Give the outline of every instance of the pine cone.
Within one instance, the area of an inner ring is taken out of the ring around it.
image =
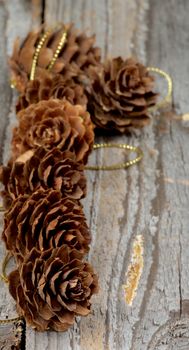
[[[89,67],[98,65],[100,61],[100,50],[98,47],[94,47],[95,40],[95,36],[87,37],[85,33],[82,33],[75,29],[73,25],[69,24],[70,25],[63,25],[57,30],[49,34],[40,52],[37,63],[35,77],[43,76],[45,69],[46,71],[55,53],[63,33],[66,31],[67,35],[66,42],[51,70],[52,73],[60,73],[65,79],[69,79],[73,77],[77,77],[76,80],[83,80],[87,74]],[[19,91],[23,92],[29,79],[32,65],[33,57],[35,53],[36,47],[45,29],[42,28],[36,32],[30,32],[22,43],[21,45],[18,39],[15,42],[12,56],[9,61],[11,70],[12,80]]]
[[[34,80],[27,83],[26,88],[23,94],[19,98],[16,107],[16,111],[18,112],[22,109],[24,109],[33,103],[36,103],[42,100],[48,100],[51,98],[63,100],[64,99],[68,100],[71,104],[75,105],[77,104],[81,105],[86,106],[87,102],[87,98],[84,92],[84,88],[79,84],[74,82],[74,80],[72,79],[65,80],[63,76],[59,74],[53,76],[45,74],[42,78],[38,78]]]
[[[7,200],[9,196],[8,206],[10,206],[12,200],[16,199],[19,195],[30,194],[40,188],[45,190],[49,188],[60,191],[63,197],[67,197],[75,199],[80,199],[86,196],[86,179],[83,172],[84,168],[83,163],[76,162],[74,154],[68,151],[61,152],[57,147],[49,151],[42,147],[38,147],[33,153],[29,159],[26,162],[21,155],[13,165],[3,166],[1,171],[2,173],[0,179],[5,188],[2,194],[5,199],[5,206],[7,209]]]
[[[92,124],[89,113],[82,106],[78,105],[73,106],[66,100],[62,101],[55,99],[45,101],[41,101],[36,104],[33,104],[27,108],[19,112],[18,116],[19,122],[19,126],[14,129],[13,134],[12,144],[13,160],[28,150],[42,146],[48,149],[55,147],[59,148],[61,151],[70,150],[76,154],[76,160],[86,163],[89,154],[92,149],[94,140],[93,124]]]
[[[89,249],[89,244],[91,239],[85,216],[81,204],[75,200],[67,198],[62,198],[60,191],[50,190],[38,190],[30,196],[28,195],[19,196],[12,204],[11,208],[5,212],[4,221],[4,228],[2,237],[5,242],[7,249],[13,254],[17,256],[18,261],[22,261],[25,255],[29,253],[33,246],[42,251],[51,248],[59,247],[65,244],[82,252],[87,252]]]
[[[91,69],[94,78],[89,104],[89,108],[94,123],[99,128],[110,130],[115,130],[122,133],[133,131],[133,128],[141,128],[150,122],[148,108],[154,105],[157,99],[157,95],[152,91],[154,86],[154,78],[150,76],[145,66],[142,65],[132,58],[125,61],[120,57],[107,61],[99,72]]]
[[[5,189],[1,191],[0,190],[0,194],[3,199],[3,207],[6,209],[10,207],[12,202],[12,200],[7,190]],[[4,167],[3,165],[1,166],[0,167],[0,183],[4,184],[5,187],[6,178],[9,178],[10,174],[10,172],[9,167]]]
[[[93,294],[97,292],[98,288],[97,276],[94,273],[90,264],[81,261],[83,255],[75,249],[71,250],[68,246],[64,245],[62,247],[54,249],[50,249],[42,253],[33,248],[29,254],[25,258],[19,269],[12,272],[9,276],[9,289],[11,294],[16,301],[18,314],[24,317],[28,325],[30,325],[40,331],[44,331],[50,328],[57,331],[66,331],[73,323],[76,315],[87,316],[90,312],[90,299]]]

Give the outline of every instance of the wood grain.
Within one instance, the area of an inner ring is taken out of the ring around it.
[[[153,124],[139,134],[129,138],[125,136],[113,138],[117,142],[126,142],[142,147],[145,156],[141,164],[126,171],[102,172],[87,172],[88,182],[88,196],[84,203],[86,213],[93,237],[89,258],[99,275],[101,289],[99,295],[93,299],[93,311],[89,317],[78,319],[74,327],[66,333],[51,332],[39,333],[27,328],[26,350],[61,350],[185,350],[189,348],[189,256],[188,241],[189,219],[188,211],[189,197],[189,151],[189,124],[170,117],[169,113],[162,112],[154,117]],[[45,0],[44,18],[51,25],[58,21],[75,22],[77,27],[92,33],[96,33],[97,43],[102,49],[103,57],[120,55],[127,57],[132,54],[136,55],[146,64],[160,67],[170,73],[174,80],[174,104],[178,114],[188,112],[188,77],[189,65],[187,48],[189,28],[188,18],[189,4],[187,0],[148,1],[144,0],[101,0],[96,1],[88,0]],[[11,52],[13,38],[18,34],[24,35],[32,24],[40,22],[41,2],[34,2],[38,9],[37,17],[33,15],[30,1],[17,0],[14,7],[7,2],[0,2],[0,29],[5,35],[0,38],[0,56],[2,73],[0,77],[0,99],[2,128],[0,136],[4,146],[3,160],[7,160],[12,125],[14,120],[12,93],[7,84],[8,76],[6,64],[6,54]],[[144,267],[137,295],[131,308],[125,304],[123,286],[126,272],[130,261],[132,244],[137,234],[144,235]],[[118,157],[123,160],[124,154],[105,150],[92,153],[90,162],[116,162]],[[10,301],[7,292],[3,286],[1,292],[1,310],[2,316],[9,314]],[[105,141],[112,140],[106,137]]]
[[[6,163],[9,157],[10,147],[10,143],[13,125],[15,125],[16,120],[15,115],[16,92],[10,88],[8,65],[8,56],[12,53],[13,43],[17,36],[24,37],[33,25],[36,25],[38,20],[33,14],[33,5],[28,1],[14,0],[14,2],[6,1],[1,1],[0,4],[0,79],[0,106],[1,110],[0,117],[0,162]],[[0,279],[0,319],[11,318],[17,316],[15,308],[15,304],[8,291],[8,286]],[[1,348],[4,349],[4,336],[6,331],[5,326],[1,326],[0,341]],[[7,346],[10,350],[10,339],[12,338],[15,346],[14,337],[15,339],[15,331],[13,326],[12,332],[9,332],[9,341]],[[5,252],[3,243],[1,241],[0,248],[0,261],[4,259]],[[3,227],[3,214],[1,211],[0,216],[0,226],[1,232]]]

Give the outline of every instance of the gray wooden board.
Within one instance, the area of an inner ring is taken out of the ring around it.
[[[87,172],[88,184],[88,195],[84,203],[85,210],[93,237],[89,258],[98,274],[101,288],[99,294],[94,297],[92,314],[86,318],[78,319],[74,327],[66,333],[45,332],[39,333],[27,328],[26,349],[65,350],[184,350],[189,349],[189,251],[188,246],[189,224],[188,206],[189,202],[189,138],[189,123],[169,118],[166,113],[160,113],[151,125],[140,133],[129,138],[125,136],[102,140],[140,145],[144,152],[144,158],[140,165],[127,170],[108,172]],[[189,62],[188,58],[189,24],[188,20],[189,4],[187,0],[148,1],[144,0],[76,0],[45,0],[44,17],[49,24],[54,24],[58,21],[75,22],[77,27],[91,33],[96,32],[97,43],[102,49],[103,57],[121,55],[125,57],[134,54],[146,64],[159,67],[170,73],[174,81],[174,104],[178,114],[189,112],[188,99],[188,82]],[[19,34],[23,37],[33,23],[36,24],[40,19],[32,16],[31,1],[0,1],[0,28],[2,34],[0,38],[0,85],[1,127],[0,131],[2,156],[5,163],[8,158],[12,126],[15,122],[14,109],[15,98],[8,85],[8,73],[6,63],[6,53],[10,54],[14,37]],[[144,267],[136,297],[131,308],[126,305],[122,286],[125,282],[125,275],[130,260],[132,244],[137,234],[144,235]],[[91,154],[90,162],[116,162],[119,154],[105,150]],[[1,285],[1,313],[2,317],[12,312],[11,302],[6,288]],[[35,1],[32,6],[39,6],[41,2]],[[124,160],[124,153],[120,152],[120,160]]]

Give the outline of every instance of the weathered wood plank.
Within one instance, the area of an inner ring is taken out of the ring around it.
[[[159,131],[158,122],[142,133],[138,139],[134,137],[128,141],[142,145],[145,152],[145,159],[138,169],[131,169],[127,172],[98,174],[89,176],[89,189],[93,188],[95,199],[88,197],[86,207],[92,208],[88,214],[92,216],[92,232],[94,237],[90,255],[91,260],[99,273],[101,285],[101,294],[97,297],[93,315],[87,321],[81,320],[79,327],[80,341],[78,349],[142,349],[153,348],[154,339],[166,340],[166,332],[171,329],[173,334],[168,346],[173,342],[179,346],[177,340],[173,340],[175,322],[172,317],[180,317],[183,295],[188,295],[188,276],[187,272],[188,256],[186,249],[187,225],[188,221],[186,211],[188,201],[186,185],[177,183],[177,179],[186,180],[188,167],[187,150],[188,145],[187,132],[178,122],[163,121],[167,130],[164,134]],[[176,1],[162,3],[142,1],[131,2],[101,2],[94,4],[79,1],[78,7],[67,1],[51,3],[47,0],[46,17],[50,22],[62,19],[66,21],[73,20],[83,29],[89,20],[91,31],[97,32],[97,42],[102,47],[104,55],[121,54],[128,57],[132,48],[134,53],[147,64],[160,66],[169,71],[175,78],[185,73],[185,67],[180,71],[180,57],[174,53],[175,46],[181,48],[186,63],[186,49],[180,40],[175,43],[175,34],[180,39],[181,35],[185,44],[186,40],[186,26],[187,20],[183,21],[186,2],[184,6],[180,4],[179,11],[176,11]],[[137,296],[132,308],[126,307],[123,295],[122,286],[129,261],[130,250],[133,239],[137,233],[145,235],[145,266]],[[176,100],[184,99],[178,83],[174,95]],[[170,71],[169,63],[174,55],[174,65]],[[110,159],[102,151],[101,159]],[[166,178],[173,178],[173,183],[169,184]],[[86,8],[92,10],[87,12]],[[171,11],[172,17],[168,15]]]
[[[137,167],[126,170],[104,173],[87,172],[88,180],[88,196],[84,203],[93,238],[89,258],[99,275],[101,291],[94,299],[93,312],[88,318],[78,319],[73,329],[65,333],[46,332],[38,333],[28,328],[26,348],[32,350],[36,349],[57,350],[63,349],[74,350],[149,350],[188,349],[189,345],[188,327],[189,285],[189,252],[187,248],[189,220],[187,209],[189,201],[188,176],[189,172],[188,133],[188,125],[176,120],[171,120],[162,114],[153,124],[138,136],[128,138],[124,136],[115,138],[117,142],[128,142],[142,147],[145,154],[143,162]],[[46,0],[45,19],[51,25],[61,20],[65,22],[74,21],[77,27],[84,29],[88,28],[89,33],[95,32],[97,36],[97,43],[102,49],[104,57],[118,55],[129,56],[133,51],[145,64],[158,66],[168,71],[174,77],[174,101],[179,113],[188,111],[187,100],[188,86],[186,74],[189,68],[187,48],[188,28],[187,14],[189,10],[189,3],[185,0],[179,2],[175,0],[159,1],[152,0],[116,1],[69,0],[55,1]],[[27,1],[16,0],[13,7],[9,2],[0,2],[0,29],[7,34],[0,39],[0,58],[2,73],[0,77],[1,93],[0,98],[2,130],[1,140],[5,138],[3,160],[7,160],[12,126],[15,121],[13,112],[14,100],[7,83],[6,52],[11,53],[13,38],[18,34],[24,36],[32,24],[39,22],[40,4],[37,0],[38,16],[32,16],[31,3]],[[137,234],[143,234],[145,254],[144,259],[144,268],[137,295],[132,307],[126,306],[122,286],[125,282],[125,276],[130,258],[132,243]],[[117,152],[102,151],[92,155],[91,162],[117,162]],[[13,305],[6,290],[1,287],[1,316],[11,315]],[[124,160],[124,155],[120,152],[120,159]]]
[[[93,315],[85,319],[79,320],[73,329],[64,334],[55,334],[52,339],[47,333],[39,334],[35,334],[30,330],[27,338],[30,349],[41,349],[41,341],[45,345],[47,349],[54,348],[61,349],[64,343],[65,349],[102,349],[106,341],[105,336],[106,313],[108,296],[108,287],[112,272],[112,259],[116,253],[116,245],[118,241],[115,232],[118,231],[117,224],[118,218],[116,213],[113,214],[114,209],[111,203],[105,203],[105,198],[109,199],[110,194],[107,189],[109,184],[112,198],[115,198],[114,204],[118,211],[121,218],[122,214],[122,202],[125,197],[125,192],[117,191],[121,182],[125,189],[127,182],[127,174],[124,170],[119,173],[104,174],[88,172],[88,196],[85,205],[85,210],[91,227],[93,238],[93,242],[89,257],[100,276],[100,281],[102,294],[94,299]],[[75,22],[77,27],[84,30],[88,29],[89,33],[96,33],[97,43],[102,49],[103,56],[109,55],[113,55],[115,48],[113,44],[117,45],[115,50],[119,50],[118,54],[129,55],[133,30],[137,18],[136,14],[137,6],[136,2],[131,3],[120,1],[115,5],[112,1],[108,7],[106,1],[97,2],[89,1],[79,1],[75,2],[71,1],[46,1],[45,16],[46,23],[54,24],[58,21],[70,22],[71,21]],[[117,36],[121,36],[125,33],[126,21],[128,26],[127,35],[124,40],[120,41]],[[121,6],[123,6],[122,18],[121,22],[117,21],[117,16],[120,11]],[[98,157],[100,161],[104,161],[103,150]],[[116,152],[112,157],[112,161],[117,162]],[[94,153],[91,157],[96,161],[96,154]],[[129,20],[127,20],[123,12],[127,13]],[[112,27],[111,22],[115,27],[111,30]],[[123,155],[120,155],[120,159],[123,159]],[[106,160],[110,157],[106,155]],[[108,231],[109,238],[106,237]],[[101,209],[102,213],[98,216]],[[104,198],[101,196],[104,192]],[[107,226],[104,225],[107,220]],[[108,212],[111,213],[109,218]],[[102,216],[104,211],[104,217]]]
[[[164,120],[165,132],[158,132],[158,124],[154,125],[154,130],[158,155],[157,169],[160,171],[157,180],[158,196],[151,209],[157,213],[159,217],[156,235],[156,243],[154,247],[155,260],[152,266],[156,273],[152,270],[149,289],[146,295],[147,302],[142,304],[140,320],[136,325],[133,335],[132,349],[144,348],[161,350],[166,349],[187,349],[189,345],[189,338],[187,332],[188,324],[189,268],[189,255],[187,246],[189,221],[187,210],[189,199],[189,189],[187,183],[189,174],[188,133],[188,125],[174,120]],[[189,5],[187,1],[179,2],[175,1],[157,2],[151,0],[147,20],[149,30],[146,43],[146,59],[148,63],[162,67],[170,73],[174,80],[174,101],[178,114],[188,111],[187,97],[188,93],[188,82],[186,78],[189,66],[187,45],[188,37],[188,25],[187,16]],[[162,318],[162,310],[164,315]]]
[[[16,100],[16,93],[10,88],[9,79],[9,73],[7,61],[9,56],[12,52],[13,46],[13,42],[17,36],[24,37],[27,31],[34,25],[36,25],[39,18],[36,18],[32,5],[29,1],[15,0],[14,2],[6,1],[0,1],[0,34],[1,32],[0,41],[0,109],[1,107],[0,121],[1,125],[0,130],[0,162],[6,162],[9,157],[10,143],[12,132],[12,128],[15,123],[15,114],[14,112]],[[8,317],[11,318],[17,316],[15,308],[15,304],[8,291],[8,287],[0,279],[0,318],[4,319]],[[0,261],[2,261],[5,253],[4,249],[4,245],[1,241],[0,246]],[[1,233],[3,226],[3,213],[0,213],[0,227]],[[1,335],[6,331],[5,326],[1,326]],[[12,336],[13,342],[15,334],[10,333],[9,336],[10,342]],[[3,337],[1,342],[1,336],[0,337],[0,346],[4,346]],[[7,349],[11,346],[8,342]]]

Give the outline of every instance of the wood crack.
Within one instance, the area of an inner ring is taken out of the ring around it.
[[[132,338],[132,344],[131,349],[135,350],[135,345],[136,345],[135,341],[137,338],[138,328],[141,324],[147,309],[147,304],[150,298],[151,292],[153,287],[154,281],[158,267],[159,260],[158,247],[159,246],[158,241],[159,232],[161,225],[161,214],[163,210],[166,199],[165,195],[164,186],[162,175],[159,176],[161,177],[157,176],[155,185],[157,189],[158,196],[156,196],[152,203],[151,216],[159,217],[157,228],[153,238],[152,239],[152,245],[154,248],[152,254],[152,262],[149,273],[143,298],[139,313],[139,321],[136,322],[135,325]],[[161,175],[162,173],[161,148],[161,145],[158,149],[158,145],[156,142],[156,147],[158,150],[159,157],[158,156],[156,168],[158,168]]]
[[[119,226],[119,230],[120,234],[118,242],[116,254],[113,261],[112,265],[111,278],[109,284],[107,302],[107,309],[105,317],[106,332],[105,333],[105,350],[107,349],[108,350],[109,348],[109,337],[111,325],[110,324],[110,312],[109,308],[111,297],[111,292],[113,283],[114,273],[114,268],[116,265],[117,259],[119,259],[119,253],[122,235],[128,218],[128,214],[127,212],[130,193],[129,190],[126,194],[125,199],[123,203],[124,213]],[[126,259],[128,257],[130,249],[132,238],[128,243],[126,250],[126,255],[125,253]],[[130,188],[131,182],[131,178],[129,174],[129,172],[127,172],[127,182],[128,188]],[[123,283],[123,276],[121,276],[122,281]],[[119,300],[119,296],[117,295],[118,300]],[[116,317],[117,319],[117,314]]]
[[[107,56],[109,52],[108,53],[109,49],[109,43],[108,45],[109,41],[109,1],[107,0],[105,0],[106,10],[106,34],[105,32],[106,37],[104,50],[105,60]]]
[[[129,254],[128,254],[131,249],[131,246],[133,242],[135,236],[138,229],[140,219],[142,204],[142,194],[141,196],[142,190],[142,173],[140,170],[140,165],[139,167],[138,186],[138,198],[139,198],[136,216],[135,215],[135,220],[134,225],[132,231],[134,233],[131,237],[128,243],[128,247],[125,252],[125,254],[123,260],[121,273],[119,281],[119,285],[124,283],[123,282],[125,277],[126,269],[128,265],[129,258]],[[119,296],[117,293],[116,312],[117,318],[120,318],[120,310],[119,306],[120,302],[119,300]]]
[[[179,277],[178,275],[179,279],[178,277],[179,284],[179,288],[180,304],[180,311],[179,309],[180,317],[181,319],[182,315],[182,288],[181,275],[180,260],[180,256],[178,259],[178,269]],[[180,243],[179,244],[180,246]],[[181,247],[180,248],[181,250]]]
[[[45,23],[45,16],[46,4],[46,0],[41,0],[41,24]]]

